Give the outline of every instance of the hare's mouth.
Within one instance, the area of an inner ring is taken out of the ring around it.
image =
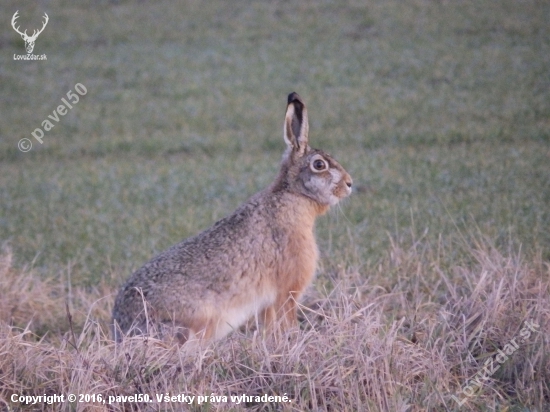
[[[337,185],[335,189],[333,191],[333,198],[334,196],[336,202],[350,195],[352,191],[351,187],[346,185],[345,183],[341,182],[341,183]]]
[[[351,179],[347,174],[345,175],[341,172],[337,170],[332,169],[330,172],[332,176],[333,180],[333,187],[331,191],[331,195],[330,204],[333,205],[337,203],[342,199],[350,195],[352,191],[351,187],[352,187]]]

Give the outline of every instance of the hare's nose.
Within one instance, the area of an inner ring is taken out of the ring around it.
[[[345,180],[344,178],[346,186],[350,189],[351,189],[352,185],[352,179],[350,175],[346,173]]]

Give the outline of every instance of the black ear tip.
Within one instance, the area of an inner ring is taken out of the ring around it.
[[[293,92],[288,95],[287,104],[290,104],[294,102],[298,102],[302,104],[303,104],[302,100],[299,95],[295,92]]]

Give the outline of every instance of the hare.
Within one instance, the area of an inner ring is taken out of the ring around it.
[[[113,331],[115,340],[120,341],[123,334],[143,334],[171,327],[171,332],[182,344],[192,337],[201,340],[220,339],[256,315],[269,331],[278,325],[283,330],[298,324],[296,303],[314,276],[318,259],[318,250],[314,234],[314,220],[351,193],[352,179],[343,167],[327,153],[310,147],[308,143],[308,117],[306,108],[298,93],[289,94],[284,126],[284,140],[287,146],[278,175],[270,186],[250,198],[232,214],[215,223],[212,227],[165,250],[131,275],[116,297],[113,313]]]

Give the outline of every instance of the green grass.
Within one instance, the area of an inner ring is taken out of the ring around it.
[[[38,39],[35,52],[49,54],[47,62],[32,63],[10,60],[12,53],[22,53],[22,45],[8,30],[9,46],[3,55],[0,141],[2,238],[10,242],[21,265],[31,260],[46,273],[55,273],[73,261],[76,280],[95,280],[106,273],[106,261],[125,272],[137,266],[153,253],[212,223],[272,179],[282,150],[281,127],[286,93],[299,90],[310,107],[312,144],[330,151],[350,170],[360,192],[341,209],[348,219],[339,219],[330,228],[350,232],[350,236],[333,235],[337,246],[350,240],[359,251],[358,261],[377,259],[387,246],[386,233],[407,232],[412,223],[421,234],[428,227],[433,238],[452,236],[456,228],[480,227],[483,233],[528,249],[539,248],[548,257],[550,217],[548,213],[550,101],[548,5],[541,3],[487,5],[421,2],[336,5],[330,2],[249,4],[244,2],[172,5],[165,3],[132,5],[123,3],[94,10],[72,3],[52,5],[50,25]],[[29,154],[17,151],[17,140],[28,136],[61,103],[60,99],[80,81],[89,91],[60,121]],[[41,8],[21,9],[21,22],[40,20]],[[326,235],[327,222],[320,222],[321,242]],[[213,204],[212,212],[202,205]]]
[[[317,232],[322,258],[316,291],[335,288],[339,273],[356,273],[371,286],[382,285],[388,291],[405,285],[396,272],[378,273],[397,247],[444,251],[430,254],[434,267],[453,268],[477,264],[471,252],[482,238],[505,255],[548,264],[550,256],[550,4],[542,1],[441,2],[428,0],[359,2],[309,1],[153,2],[99,1],[95,8],[82,2],[57,1],[24,5],[11,0],[2,6],[8,16],[19,9],[21,28],[38,26],[45,11],[51,20],[37,40],[34,53],[49,56],[45,62],[13,61],[13,54],[24,54],[23,42],[6,22],[0,40],[0,240],[11,245],[16,267],[32,266],[35,274],[73,286],[92,287],[100,283],[114,289],[135,269],[161,250],[211,225],[273,179],[284,147],[282,129],[286,95],[293,90],[301,94],[309,108],[311,145],[331,152],[353,176],[356,191],[353,196],[318,221]],[[79,82],[89,90],[38,144],[30,135]],[[18,140],[25,137],[32,140],[33,150],[22,154],[17,148]],[[434,291],[430,299],[446,299],[446,292]],[[389,319],[397,319],[400,312],[390,310]]]

